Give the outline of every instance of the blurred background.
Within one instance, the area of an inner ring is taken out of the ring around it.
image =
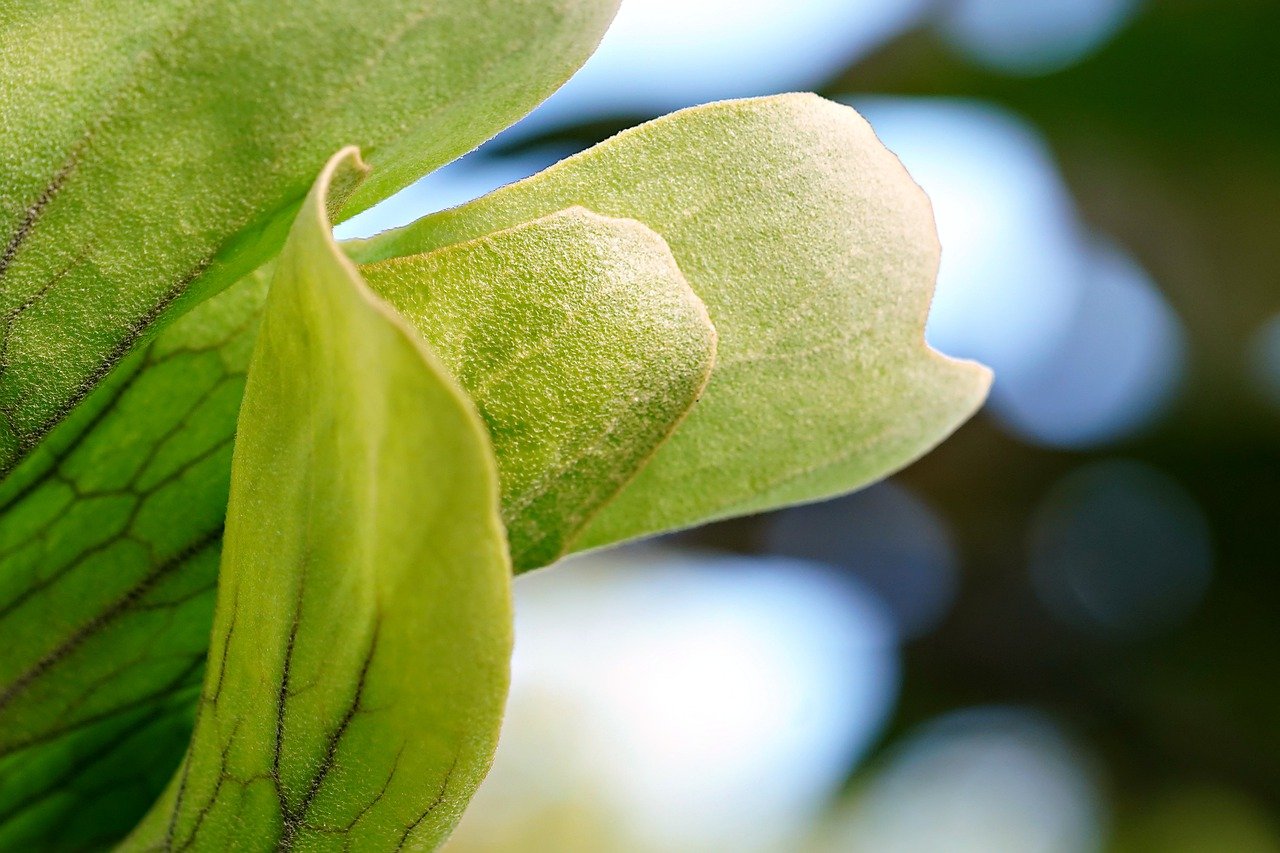
[[[890,481],[836,501],[726,523],[520,578],[512,707],[495,769],[450,846],[451,851],[1174,851],[1280,852],[1280,235],[1280,7],[1271,0],[628,0],[596,57],[551,101],[503,136],[343,227],[342,237],[372,233],[487,192],[648,118],[706,100],[808,89],[856,106],[932,197],[945,254],[927,336],[939,350],[989,363],[998,376],[987,408],[940,449]]]

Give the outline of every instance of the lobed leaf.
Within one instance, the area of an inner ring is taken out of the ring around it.
[[[377,171],[345,204],[343,216],[358,211],[458,156],[518,119],[563,82],[591,53],[614,13],[618,0],[288,0],[148,0],[30,0],[0,5],[0,254],[0,471],[8,472],[157,324],[236,281],[275,254],[318,169],[340,145],[360,144]]]
[[[585,548],[848,491],[887,475],[926,452],[971,415],[984,399],[991,377],[985,367],[944,358],[924,345],[923,330],[937,268],[938,245],[928,200],[855,110],[807,94],[714,104],[683,111],[630,130],[524,181],[349,248],[360,262],[438,249],[573,205],[642,222],[664,237],[691,286],[706,304],[718,334],[717,364],[702,400],[645,468],[594,519],[577,544]]]
[[[511,641],[510,572],[499,515],[497,474],[482,425],[468,400],[413,331],[372,294],[330,238],[325,202],[331,184],[349,185],[361,164],[353,148],[331,159],[299,215],[275,272],[250,370],[238,427],[210,666],[188,755],[171,788],[123,849],[392,849],[435,846],[450,830],[491,762],[505,697]]]
[[[565,551],[853,487],[910,460],[968,415],[986,389],[985,371],[945,360],[925,348],[920,336],[937,257],[925,201],[853,112],[810,98],[790,97],[709,106],[638,128],[518,186],[350,249],[376,288],[406,315],[477,404],[496,453],[503,508],[519,570],[543,565]],[[76,767],[99,781],[135,772],[110,741],[128,726],[184,726],[173,704],[199,675],[198,663],[175,682],[180,654],[164,659],[166,629],[189,638],[196,657],[205,643],[218,523],[226,497],[227,456],[238,390],[226,390],[212,407],[199,394],[209,349],[223,365],[214,385],[239,388],[262,288],[249,283],[209,302],[164,333],[146,354],[128,361],[0,489],[13,500],[0,529],[30,530],[24,519],[61,513],[58,565],[74,564],[46,585],[41,551],[27,543],[0,555],[0,591],[30,599],[25,615],[1,629],[18,651],[0,672],[0,691],[12,690],[8,752],[0,760],[0,840],[53,838],[103,784],[77,785]],[[116,478],[102,487],[148,503],[157,523],[141,534],[111,515],[76,508],[98,498],[94,477]],[[171,471],[193,466],[160,495],[137,494],[133,483],[161,440]],[[690,284],[706,298],[719,326],[721,356],[706,400],[692,406],[710,366],[715,335]],[[146,596],[113,598],[161,569],[168,586],[145,586]],[[672,243],[640,223],[570,208],[579,203],[642,220]],[[158,628],[170,601],[188,608],[169,628]],[[99,540],[114,550],[101,560],[79,558]],[[42,660],[69,639],[86,651]],[[35,801],[21,791],[30,774],[40,775]],[[58,601],[82,596],[70,615],[58,616]],[[82,722],[61,732],[69,708]],[[117,539],[141,540],[127,556]],[[168,534],[157,550],[151,531]]]

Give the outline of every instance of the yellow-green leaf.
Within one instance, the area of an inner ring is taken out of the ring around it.
[[[124,849],[286,850],[315,849],[389,850],[435,846],[448,834],[491,761],[505,696],[511,639],[510,572],[499,514],[497,473],[482,424],[468,400],[414,332],[373,295],[331,240],[325,202],[330,183],[347,190],[357,177],[358,156],[349,148],[331,160],[302,209],[276,269],[249,374],[238,428],[211,657],[189,753],[174,782]]]
[[[96,823],[91,837],[109,837],[145,811],[182,752],[166,743],[143,778],[110,747],[121,727],[144,724],[199,681],[208,636],[235,421],[266,282],[258,274],[182,317],[112,377],[0,487],[0,645],[9,651],[0,662],[0,849],[80,838],[82,823],[65,820],[111,795],[110,819]],[[520,568],[555,558],[600,505],[641,466],[694,402],[710,370],[715,338],[704,309],[685,283],[664,243],[640,224],[573,210],[457,247],[366,268],[374,284],[401,308],[476,402],[496,448],[504,517]]]

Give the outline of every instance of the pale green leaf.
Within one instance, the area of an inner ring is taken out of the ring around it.
[[[617,0],[184,0],[28,0],[0,6],[0,328],[0,471],[9,471],[154,325],[237,280],[276,252],[312,179],[330,153],[346,143],[360,145],[377,170],[343,209],[352,214],[471,148],[518,119],[565,80],[593,50],[615,10]]]
[[[578,208],[428,254],[396,259],[361,268],[368,282],[416,327],[475,403],[489,430],[501,474],[503,515],[516,569],[545,565],[561,556],[586,523],[642,466],[695,402],[711,371],[716,340],[704,306],[690,290],[662,239],[638,222],[604,218]]]
[[[684,111],[635,128],[532,178],[352,248],[362,262],[449,246],[577,203],[602,214],[637,219],[664,237],[694,291],[705,301],[719,336],[716,367],[703,399],[643,471],[594,520],[578,544],[587,547],[848,491],[900,468],[939,442],[978,408],[991,381],[986,368],[945,358],[925,346],[922,333],[938,263],[938,246],[928,200],[855,111],[809,94],[714,104]]]
[[[352,148],[333,157],[301,211],[276,269],[250,369],[239,421],[211,654],[190,751],[171,788],[125,847],[129,849],[351,849],[372,851],[435,846],[451,829],[491,761],[505,697],[511,639],[510,572],[499,514],[497,474],[481,422],[470,403],[412,330],[372,294],[330,238],[324,202],[330,183],[349,184],[360,161]]]

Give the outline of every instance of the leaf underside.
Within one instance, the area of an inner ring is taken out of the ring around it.
[[[4,484],[13,508],[0,523],[18,545],[0,558],[12,588],[0,614],[0,642],[10,643],[0,700],[0,763],[0,841],[64,830],[62,817],[82,805],[62,795],[62,780],[79,764],[65,744],[77,738],[90,750],[124,717],[198,684],[208,634],[235,419],[266,282],[260,274],[198,307],[165,331],[135,363],[124,366]],[[447,250],[365,268],[373,283],[399,304],[479,407],[498,453],[505,520],[523,567],[554,560],[602,502],[638,469],[692,404],[711,367],[715,333],[659,237],[638,224],[573,210]],[[24,785],[5,781],[35,764],[48,766],[47,797],[32,799]],[[116,814],[136,816],[158,792],[154,775]],[[138,511],[112,521],[94,511],[122,493]],[[52,553],[33,518],[46,514],[60,549]],[[119,471],[106,478],[105,458]]]
[[[716,339],[704,306],[689,288],[662,239],[632,220],[605,219],[579,207],[455,246],[362,267],[366,281],[417,328],[476,405],[486,424],[501,474],[503,516],[516,569],[548,564],[563,555],[587,522],[645,463],[697,399],[711,372]]]

